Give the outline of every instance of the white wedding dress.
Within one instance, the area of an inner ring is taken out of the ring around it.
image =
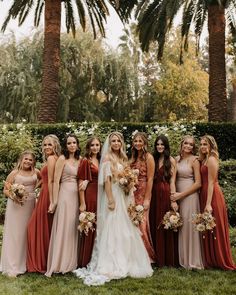
[[[117,279],[124,278],[128,276],[138,278],[143,278],[151,276],[153,272],[148,255],[146,250],[139,229],[131,221],[127,212],[127,207],[132,201],[132,196],[126,196],[117,181],[112,180],[112,191],[115,202],[115,209],[112,211],[107,208],[107,198],[104,189],[104,183],[107,177],[112,177],[110,162],[107,161],[102,163],[100,168],[98,198],[97,229],[97,235],[91,260],[87,267],[88,268],[81,268],[74,271],[77,276],[83,279],[84,283],[88,285],[100,285],[113,279]],[[122,170],[123,166],[118,163],[118,170]]]

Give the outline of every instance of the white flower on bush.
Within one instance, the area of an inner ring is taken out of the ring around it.
[[[129,148],[132,146],[129,144],[127,144],[126,147]]]
[[[124,128],[122,129],[127,130],[127,127],[125,126],[122,127]]]
[[[173,130],[176,131],[178,130],[178,127],[174,127]]]
[[[83,213],[80,213],[79,217],[79,221],[81,221],[85,220],[86,216],[86,213],[82,212]]]

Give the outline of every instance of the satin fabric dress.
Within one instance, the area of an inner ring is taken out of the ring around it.
[[[35,196],[34,189],[37,181],[37,177],[36,173],[31,176],[25,176],[18,174],[15,177],[14,183],[20,184],[24,185],[28,196],[25,202],[22,206],[13,202],[9,197],[7,203],[3,233],[3,239],[1,257],[1,264],[0,268],[3,274],[6,274],[10,276],[15,276],[26,272],[26,265],[27,243],[27,228],[28,222],[32,214],[35,204]]]
[[[179,249],[179,262],[181,266],[187,269],[203,269],[202,250],[200,235],[194,228],[192,221],[192,215],[200,212],[199,195],[197,191],[191,194],[180,200],[179,207],[180,214],[183,219],[183,225],[179,231],[178,245]],[[186,159],[183,159],[179,162],[177,162],[177,167],[176,188],[177,192],[182,192],[187,190],[194,182],[194,177],[193,168],[191,167]]]
[[[98,182],[98,168],[89,160],[85,158],[82,162],[78,172],[78,178],[81,180],[88,180],[89,182],[86,189],[84,193],[85,197],[86,211],[88,212],[92,212],[96,214],[97,210],[97,204]],[[78,267],[82,267],[86,266],[89,262],[91,258],[94,242],[96,234],[96,230],[94,231],[89,231],[87,236],[83,233],[80,234],[79,245],[78,263]]]
[[[216,223],[216,227],[211,231],[207,231],[202,234],[202,238],[204,253],[204,264],[206,268],[219,268],[225,270],[236,270],[236,265],[234,264],[231,252],[229,236],[229,228],[228,219],[224,196],[218,183],[218,179],[215,179],[214,185],[211,205],[213,210],[212,214],[215,218]],[[202,184],[200,196],[200,200],[201,212],[203,212],[206,205],[207,198],[208,184],[208,167],[205,165],[201,165],[201,170]]]
[[[48,213],[48,210],[50,202],[49,198],[48,181],[48,169],[45,165],[41,170],[42,186],[39,198],[35,208],[31,217],[28,224],[27,235],[28,246],[27,255],[27,272],[39,272],[44,273],[47,269],[47,261],[49,244],[52,225],[53,219],[53,214]]]
[[[144,201],[145,191],[146,193],[147,179],[147,166],[146,161],[137,160],[137,161],[131,164],[131,168],[133,169],[137,169],[139,170],[138,181],[138,185],[136,185],[136,191],[134,192],[135,204],[138,205],[143,205]],[[145,210],[143,222],[141,223],[139,227],[141,232],[143,241],[151,261],[151,262],[155,262],[156,260],[156,256],[154,251],[152,242],[151,237],[149,221],[149,209]]]
[[[54,216],[49,247],[46,276],[50,277],[54,273],[66,273],[74,270],[77,268],[78,252],[78,228],[77,230],[79,213],[78,178],[77,176],[78,172],[78,162],[76,165],[72,165],[66,162],[63,169],[61,177],[58,199],[58,204]]]
[[[156,260],[157,266],[161,267],[166,266],[178,266],[178,233],[171,230],[167,230],[163,228],[162,222],[163,218],[167,211],[171,211],[170,189],[170,185],[164,178],[164,166],[155,169],[154,182],[153,180],[152,197],[150,207],[150,228],[153,245],[156,256]]]

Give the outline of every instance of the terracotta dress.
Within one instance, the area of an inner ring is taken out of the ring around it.
[[[88,180],[89,182],[85,191],[85,195],[86,211],[97,213],[97,202],[98,180],[98,168],[87,159],[83,159],[83,160],[79,169],[78,176],[80,180]],[[96,231],[90,231],[87,237],[84,233],[80,234],[78,261],[78,267],[82,267],[86,266],[89,262],[91,258],[94,243]]]
[[[34,189],[37,181],[37,177],[36,173],[31,176],[25,176],[17,174],[15,178],[14,183],[20,184],[24,185],[29,195],[23,206],[15,203],[8,197],[5,219],[3,234],[3,240],[1,258],[1,266],[0,266],[2,273],[6,274],[10,276],[15,276],[26,272],[26,265],[27,243],[27,225],[30,217],[33,211],[35,203],[35,196]]]
[[[171,210],[170,191],[170,184],[164,180],[164,170],[163,165],[161,168],[157,168],[155,172],[152,193],[152,197],[150,207],[150,227],[154,250],[156,255],[156,262],[159,267],[168,266],[178,266],[178,233],[171,230],[165,230],[161,223],[166,212]]]
[[[27,235],[28,246],[27,257],[27,268],[28,272],[39,272],[43,273],[46,272],[47,266],[47,262],[48,250],[50,238],[51,230],[53,219],[53,215],[47,212],[50,204],[48,187],[48,170],[46,165],[41,170],[42,186],[39,198],[35,208],[31,217],[28,224]]]
[[[131,164],[131,168],[133,169],[137,169],[139,170],[138,181],[138,185],[136,186],[137,190],[134,192],[135,204],[139,204],[143,205],[146,188],[147,182],[147,165],[145,161],[143,161],[137,160],[136,162]],[[154,251],[152,242],[151,237],[149,222],[149,210],[146,210],[144,215],[144,219],[140,226],[140,229],[142,236],[143,241],[150,258],[151,262],[155,262],[156,260],[156,256]]]
[[[219,268],[225,270],[235,270],[236,267],[233,261],[230,247],[229,232],[228,227],[229,227],[226,207],[224,197],[220,187],[216,178],[214,185],[214,187],[211,205],[213,210],[213,215],[216,220],[216,226],[213,230],[213,234],[210,230],[203,234],[202,238],[204,253],[204,263],[206,268]],[[208,167],[204,165],[201,166],[202,186],[200,196],[200,200],[201,212],[203,212],[206,204],[207,199],[208,183]]]
[[[180,213],[183,219],[183,225],[179,231],[178,245],[179,249],[179,262],[181,266],[187,269],[203,269],[202,252],[201,246],[200,235],[194,228],[194,226],[191,221],[192,219],[192,214],[199,213],[200,211],[199,198],[199,194],[196,192],[180,200],[179,207],[180,205]],[[184,158],[179,162],[177,162],[177,171],[176,186],[177,192],[182,192],[189,188],[194,182],[194,176],[192,167],[188,163]]]
[[[58,204],[54,216],[52,229],[49,247],[48,255],[47,268],[46,276],[51,276],[53,272],[56,273],[64,273],[69,272],[77,268],[78,238],[78,228],[77,230],[78,222],[79,205],[78,198],[78,183],[77,179],[78,167],[78,163],[74,166],[70,165],[69,163],[65,163],[62,173],[60,184],[59,194],[58,199]]]

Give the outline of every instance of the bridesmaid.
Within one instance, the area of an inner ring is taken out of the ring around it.
[[[134,192],[135,202],[136,204],[140,204],[144,206],[145,212],[144,217],[144,221],[141,223],[140,228],[145,246],[149,255],[151,263],[156,261],[156,256],[153,247],[151,239],[150,229],[149,222],[149,211],[153,181],[155,167],[155,163],[153,157],[147,150],[148,142],[147,135],[142,132],[137,132],[133,138],[132,145],[132,149],[131,168],[139,170],[137,190]]]
[[[80,195],[80,212],[86,211],[97,213],[97,202],[98,180],[98,174],[99,162],[100,158],[101,144],[100,140],[96,137],[92,137],[87,141],[85,158],[83,159],[79,169],[79,173],[78,173],[80,189],[79,193]],[[88,236],[81,234],[79,245],[78,266],[81,267],[85,267],[90,261],[96,233],[95,231],[91,232],[90,230]],[[87,184],[86,188],[81,187],[85,184]]]
[[[201,212],[207,211],[212,213],[216,220],[216,226],[211,234],[210,230],[204,234],[203,245],[205,259],[204,263],[206,268],[219,268],[225,270],[235,270],[236,267],[233,261],[230,246],[227,212],[224,197],[218,182],[219,158],[217,145],[215,140],[212,136],[206,135],[201,138],[200,145],[200,156],[201,166],[202,186],[200,196],[200,200]]]
[[[35,194],[34,190],[37,182],[40,178],[39,170],[35,169],[35,156],[32,152],[27,150],[22,153],[18,161],[16,168],[8,175],[4,188],[4,194],[8,197],[3,235],[3,240],[0,266],[2,273],[15,278],[18,274],[22,274],[26,272],[27,235],[27,225],[35,204]],[[14,183],[24,185],[28,195],[26,201],[22,206],[14,202],[11,198],[9,190],[9,186]]]
[[[28,247],[27,256],[27,268],[28,272],[39,272],[43,273],[46,272],[47,266],[47,260],[49,243],[50,237],[53,218],[52,214],[55,208],[55,204],[53,204],[53,180],[55,165],[61,150],[59,141],[56,135],[51,134],[44,137],[42,144],[42,149],[44,164],[41,170],[42,182],[42,186],[38,202],[29,221],[27,232]]]
[[[157,258],[156,262],[159,267],[168,266],[178,266],[178,234],[170,230],[165,230],[161,224],[161,223],[166,212],[171,210],[178,210],[178,206],[176,202],[171,202],[170,198],[171,194],[175,192],[176,162],[170,155],[170,150],[168,138],[163,135],[159,135],[156,139],[154,145],[154,152],[153,154],[155,162],[155,170],[150,209],[150,227],[153,244],[155,252]]]
[[[203,269],[203,265],[199,232],[195,231],[191,221],[193,213],[199,213],[200,209],[198,191],[201,186],[200,163],[195,155],[196,151],[195,141],[192,136],[186,136],[181,140],[180,155],[176,158],[177,162],[177,167],[176,186],[177,192],[172,195],[171,200],[175,201],[179,200],[180,212],[183,219],[183,225],[179,231],[179,241],[178,245],[179,249],[179,262],[181,266],[187,269]]]
[[[77,228],[78,222],[78,211],[79,207],[78,196],[78,181],[77,179],[78,169],[80,162],[80,153],[79,142],[76,136],[70,133],[65,139],[63,155],[60,156],[56,164],[55,168],[53,192],[53,201],[55,205],[58,204],[54,217],[50,241],[48,254],[47,271],[45,275],[49,277],[54,273],[65,273],[76,269],[78,257],[78,232]]]

